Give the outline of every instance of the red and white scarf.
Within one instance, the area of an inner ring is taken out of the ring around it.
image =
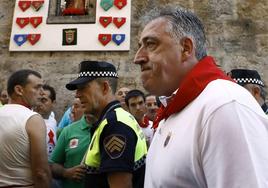
[[[171,115],[179,112],[198,96],[205,88],[211,81],[218,79],[230,80],[233,81],[232,79],[227,76],[224,72],[217,67],[213,58],[209,56],[206,56],[196,64],[193,68],[182,81],[180,85],[179,84],[179,89],[175,95],[171,100],[165,108],[163,105],[159,109],[153,125],[154,130],[155,129],[157,128],[159,123],[162,119],[166,119]]]
[[[144,115],[144,116],[141,121],[142,122],[139,122],[140,127],[145,128],[147,128],[150,124],[150,123],[149,119],[147,115]]]

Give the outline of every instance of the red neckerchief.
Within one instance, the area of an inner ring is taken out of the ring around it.
[[[31,106],[27,104],[26,102],[22,101],[17,103],[13,103],[13,104],[18,104],[23,106],[29,109],[32,110]],[[12,103],[11,104],[12,104]]]
[[[143,117],[141,122],[139,123],[140,127],[145,128],[147,128],[149,125],[149,119],[145,114],[144,117]]]
[[[161,106],[158,111],[155,120],[153,124],[153,128],[155,129],[157,128],[159,123],[162,119],[166,119],[171,115],[175,113],[179,112],[199,95],[211,81],[218,79],[230,80],[234,81],[232,79],[227,76],[224,72],[217,67],[212,57],[208,56],[206,56],[196,64],[193,68],[182,81],[179,87],[179,89],[175,95],[171,100],[166,107]]]

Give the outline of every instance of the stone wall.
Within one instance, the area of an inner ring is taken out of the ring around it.
[[[23,68],[30,68],[40,71],[47,83],[55,87],[57,94],[57,104],[55,110],[58,120],[75,93],[65,90],[65,84],[75,76],[80,61],[90,59],[104,60],[112,62],[118,68],[120,79],[119,86],[127,85],[129,87],[142,89],[139,77],[139,69],[132,64],[133,58],[137,49],[137,43],[141,29],[138,22],[141,16],[147,11],[156,6],[170,3],[192,9],[202,20],[206,29],[209,54],[215,57],[218,63],[224,70],[228,71],[233,68],[248,68],[258,70],[266,83],[268,83],[268,7],[267,0],[201,0],[203,1],[192,0],[132,0],[131,49],[129,52],[13,52],[9,52],[8,47],[15,1],[11,0],[0,0],[0,87],[5,85],[7,77],[16,70]]]

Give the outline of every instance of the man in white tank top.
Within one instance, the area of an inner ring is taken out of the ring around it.
[[[40,99],[42,91],[42,81],[41,76],[38,72],[30,70],[19,70],[11,75],[8,80],[7,90],[10,97],[9,105],[8,103],[0,109],[0,168],[0,187],[31,187],[46,188],[50,187],[51,176],[48,164],[46,148],[46,127],[43,118],[38,114],[32,111],[31,109]]]

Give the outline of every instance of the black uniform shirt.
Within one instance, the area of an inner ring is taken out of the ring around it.
[[[119,101],[113,101],[106,106],[100,118],[96,124],[99,124],[102,120],[107,119],[108,124],[104,128],[100,136],[100,143],[99,141],[101,161],[99,172],[98,174],[87,174],[86,183],[86,188],[104,188],[108,187],[107,174],[114,172],[127,172],[133,174],[133,188],[143,188],[145,169],[145,164],[141,166],[141,167],[134,171],[134,162],[135,150],[137,142],[137,138],[136,134],[132,128],[125,124],[121,122],[117,121],[116,114],[114,109],[121,107]],[[132,115],[131,118],[135,118]]]

